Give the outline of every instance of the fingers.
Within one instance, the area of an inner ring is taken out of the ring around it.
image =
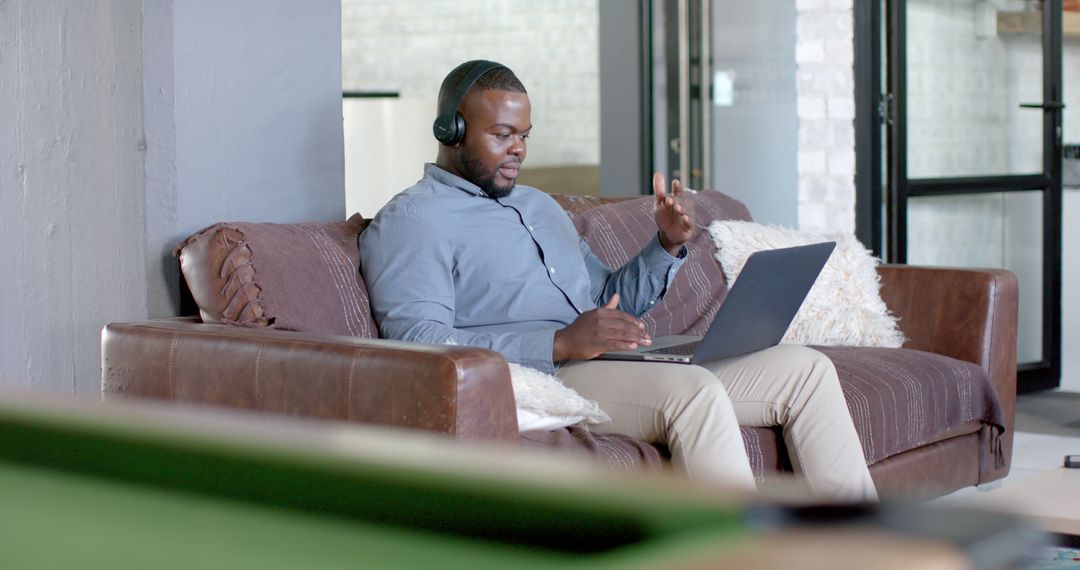
[[[657,172],[652,174],[652,194],[656,196],[656,204],[658,208],[664,203],[664,199],[667,198],[667,194],[664,182],[664,175]]]
[[[657,197],[658,201],[664,197],[666,197],[666,189],[665,178],[663,174],[659,172],[654,172],[652,182],[654,193]]]
[[[582,314],[569,327],[556,331],[553,347],[553,357],[560,360],[573,359],[591,359],[604,352],[627,350],[633,350],[641,346],[650,346],[653,339],[646,333],[644,324],[633,316],[617,309],[619,296],[614,293],[604,306]]]
[[[655,205],[657,209],[664,208],[673,219],[677,219],[685,213],[683,207],[678,199],[684,195],[684,190],[680,180],[673,178],[671,194],[666,191],[665,178],[663,174],[659,172],[654,172],[653,179],[653,187],[655,198]]]
[[[614,293],[608,301],[601,309],[597,311],[597,316],[601,321],[606,320],[612,320],[621,321],[632,324],[638,330],[644,330],[644,324],[633,316],[618,309],[618,305],[620,297],[618,293]]]
[[[644,333],[645,327],[643,322],[629,314],[617,309],[620,295],[616,292],[601,309],[597,311],[598,326],[603,337],[610,341],[637,342],[644,342],[648,341],[648,335]]]
[[[680,180],[675,178],[672,182],[672,191],[667,200],[668,203],[676,217],[684,215],[685,212],[683,202],[680,198],[684,197],[684,191]]]
[[[651,337],[643,330],[643,324],[631,317],[627,319],[605,319],[601,324],[599,333],[607,350],[634,350],[639,345],[651,345]]]

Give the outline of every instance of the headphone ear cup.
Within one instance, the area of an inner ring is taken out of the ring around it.
[[[437,141],[445,145],[453,144],[455,128],[455,119],[445,115],[441,115],[435,118],[433,125],[433,134]]]
[[[464,117],[460,113],[456,112],[454,116],[453,138],[450,144],[457,144],[464,141],[466,126]]]
[[[463,141],[465,129],[465,121],[463,117],[460,113],[454,113],[453,116],[444,115],[437,117],[433,124],[433,133],[438,142],[447,146],[452,146]]]

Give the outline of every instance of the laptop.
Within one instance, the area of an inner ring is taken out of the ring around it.
[[[754,252],[746,261],[743,269],[728,293],[704,337],[677,335],[654,338],[652,344],[633,351],[608,352],[600,355],[598,359],[611,360],[654,361],[696,364],[713,361],[758,351],[779,344],[818,276],[835,247],[836,242],[824,242],[810,245]]]

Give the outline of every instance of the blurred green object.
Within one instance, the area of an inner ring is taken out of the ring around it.
[[[568,568],[657,567],[719,547],[743,534],[736,501],[712,500],[668,486],[649,487],[558,458],[515,457],[486,452],[445,439],[407,433],[205,411],[47,399],[35,396],[0,398],[0,568],[258,568],[262,569],[371,568]]]
[[[805,504],[806,498],[755,495],[753,505],[743,496],[674,476],[616,473],[595,463],[488,442],[478,445],[426,433],[145,402],[104,403],[35,395],[0,394],[0,569],[293,569],[380,568],[496,569],[813,568],[1000,568],[1016,562],[1032,542],[1031,529],[1009,517],[951,509]]]

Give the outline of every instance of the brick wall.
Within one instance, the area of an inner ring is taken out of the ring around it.
[[[796,79],[798,128],[798,220],[801,229],[811,231],[854,232],[854,136],[853,7],[852,0],[796,0],[796,51],[797,75]]]

